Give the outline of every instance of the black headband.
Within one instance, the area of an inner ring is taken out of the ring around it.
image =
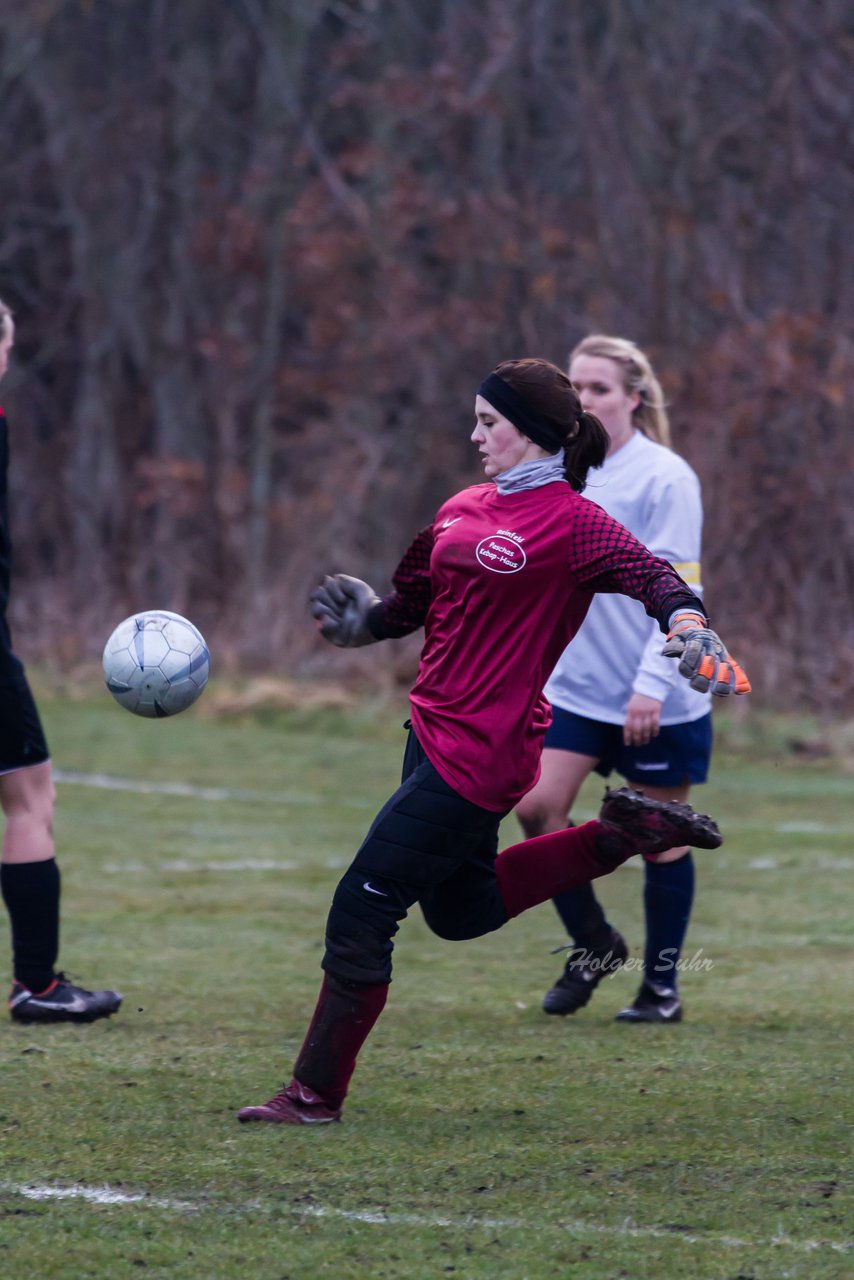
[[[568,441],[567,434],[561,434],[552,421],[537,411],[511,386],[493,371],[481,384],[478,394],[525,435],[535,443],[552,454],[564,448]]]

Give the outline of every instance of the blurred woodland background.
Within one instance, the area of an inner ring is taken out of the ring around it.
[[[305,599],[323,571],[352,571],[385,591],[400,552],[448,493],[481,477],[470,435],[475,387],[499,359],[540,354],[563,364],[570,346],[590,330],[629,335],[651,352],[670,402],[675,444],[702,477],[706,514],[704,581],[713,621],[748,668],[763,704],[840,715],[854,711],[854,435],[850,419],[854,361],[854,8],[849,0],[74,0],[3,0],[0,4],[0,293],[16,312],[19,346],[2,394],[12,428],[11,494],[16,561],[13,622],[21,656],[69,665],[96,657],[114,623],[137,608],[166,607],[190,615],[208,636],[218,671],[341,672],[342,656],[316,640]],[[407,641],[371,651],[370,662],[406,680],[418,646]]]

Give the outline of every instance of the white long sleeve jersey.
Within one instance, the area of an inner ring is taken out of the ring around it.
[[[629,698],[636,692],[662,701],[661,725],[692,722],[710,710],[710,695],[696,693],[678,673],[676,660],[662,657],[663,635],[638,601],[623,596],[597,594],[581,627],[559,660],[544,690],[549,703],[593,720],[623,725]],[[684,459],[636,430],[630,441],[589,474],[585,495],[622,523],[657,556],[669,561],[696,593],[702,595],[700,563],[702,528],[702,506],[698,477]]]

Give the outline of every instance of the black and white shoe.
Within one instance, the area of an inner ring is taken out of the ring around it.
[[[615,1017],[615,1021],[653,1023],[675,1023],[683,1021],[683,1007],[676,991],[672,988],[644,981],[633,1003],[619,1012]]]
[[[118,1010],[122,1002],[122,994],[112,990],[89,991],[73,985],[62,972],[56,974],[51,984],[42,993],[34,993],[16,979],[13,983],[8,1002],[11,1019],[21,1023],[44,1023],[67,1022],[86,1023],[110,1016]]]
[[[574,1013],[587,1005],[601,980],[621,968],[628,956],[628,948],[624,938],[616,930],[611,929],[609,942],[597,948],[576,947],[568,956],[563,974],[546,994],[542,1004],[543,1011],[548,1014],[562,1016]]]

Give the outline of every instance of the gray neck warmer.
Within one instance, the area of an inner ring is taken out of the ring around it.
[[[555,454],[542,458],[520,463],[497,476],[494,481],[500,494],[505,495],[539,487],[558,481],[566,482],[564,451],[561,449]]]

